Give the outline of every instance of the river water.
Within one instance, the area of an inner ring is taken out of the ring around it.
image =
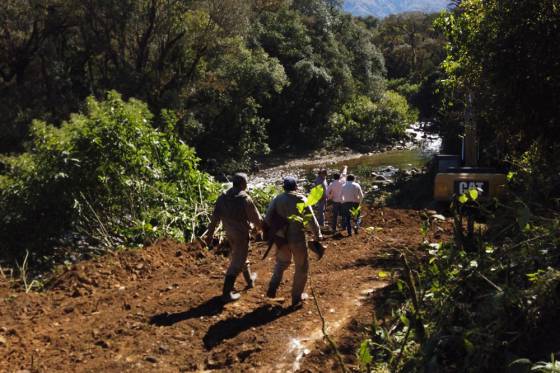
[[[264,169],[250,176],[249,188],[261,187],[271,184],[280,184],[283,177],[288,175],[297,177],[302,183],[310,180],[319,168],[326,168],[329,174],[341,170],[344,165],[348,165],[348,172],[361,174],[374,173],[390,179],[398,170],[422,169],[435,153],[439,152],[442,142],[439,135],[423,131],[429,124],[419,123],[414,123],[406,131],[410,140],[404,141],[390,149],[383,151],[364,154],[352,152],[338,152],[287,161],[281,165]]]

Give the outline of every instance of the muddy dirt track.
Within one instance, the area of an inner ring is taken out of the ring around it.
[[[321,322],[313,301],[309,298],[302,309],[289,311],[292,268],[287,272],[279,292],[287,302],[269,300],[263,296],[273,265],[273,254],[264,261],[259,261],[265,243],[252,244],[251,259],[259,277],[255,288],[242,292],[242,298],[237,302],[224,305],[218,299],[228,258],[191,246],[164,241],[146,249],[122,252],[78,264],[64,273],[51,283],[48,291],[26,294],[9,288],[5,280],[0,279],[0,372],[24,370],[31,372],[139,372],[218,371],[245,372],[328,372],[337,370],[336,360],[324,341],[321,331]],[[391,272],[395,264],[395,250],[414,249],[422,242],[419,232],[421,211],[384,208],[365,210],[364,227],[377,227],[381,229],[362,229],[358,236],[336,238],[326,235],[327,254],[319,263],[311,253],[310,281],[307,292],[313,287],[326,320],[329,332],[339,345],[346,363],[351,368],[356,366],[355,348],[362,338],[363,326],[371,324],[375,302],[383,301],[374,293],[387,285],[387,278],[379,278],[379,271]],[[441,222],[442,234],[434,225],[429,235],[430,242],[438,241],[438,234],[446,235],[451,231],[450,222]],[[237,282],[237,289],[243,288],[244,283],[241,275]]]

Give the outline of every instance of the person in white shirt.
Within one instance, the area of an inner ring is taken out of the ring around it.
[[[355,220],[354,231],[357,235],[361,219],[359,209],[361,201],[362,201],[364,196],[360,185],[356,183],[354,175],[348,175],[346,183],[343,186],[341,192],[341,197],[343,214],[344,224],[348,232],[348,236],[352,236],[352,227],[351,223],[353,217]]]
[[[333,174],[333,181],[329,185],[326,192],[327,199],[332,202],[332,225],[331,225],[333,233],[336,233],[337,229],[337,223],[338,217],[343,215],[342,212],[342,205],[341,194],[342,188],[346,180],[347,170],[347,166],[344,166],[342,173],[340,174],[337,173]]]

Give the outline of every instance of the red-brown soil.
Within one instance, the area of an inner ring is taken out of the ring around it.
[[[314,372],[336,371],[336,362],[322,338],[321,322],[313,301],[309,299],[301,309],[290,312],[287,303],[269,300],[263,296],[273,265],[273,254],[261,262],[264,243],[252,244],[252,265],[259,275],[257,287],[243,292],[241,300],[224,305],[218,300],[228,259],[196,246],[163,241],[148,248],[115,253],[76,265],[51,282],[44,292],[26,294],[10,287],[0,275],[0,372],[14,372],[20,370],[43,372],[141,372],[148,371],[167,372],[190,371],[273,372],[305,371]],[[379,278],[379,271],[393,272],[398,264],[398,251],[417,249],[422,240],[419,230],[421,219],[421,211],[383,208],[366,210],[362,232],[349,238],[326,238],[327,252],[320,262],[312,255],[308,293],[313,288],[327,323],[329,333],[340,346],[346,362],[350,368],[355,367],[355,346],[360,342],[364,332],[363,326],[369,324],[373,318],[374,292],[387,285],[388,278]],[[440,222],[444,232],[437,233],[434,225],[427,238],[438,242],[438,234],[448,235],[451,230],[450,222]],[[288,299],[293,273],[291,268],[287,273],[279,295]],[[241,289],[244,285],[241,275],[236,286]]]

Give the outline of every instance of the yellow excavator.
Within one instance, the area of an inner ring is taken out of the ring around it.
[[[462,145],[462,155],[447,155],[439,154],[435,156],[436,174],[434,184],[434,200],[438,202],[448,202],[452,200],[453,196],[465,193],[471,188],[477,188],[479,191],[479,198],[484,199],[488,199],[498,196],[503,190],[506,183],[506,174],[494,168],[478,167],[478,148],[476,132],[476,125],[468,114]]]

